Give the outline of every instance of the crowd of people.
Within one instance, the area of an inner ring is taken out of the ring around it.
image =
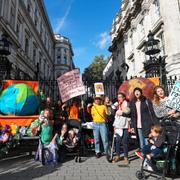
[[[146,158],[150,163],[151,159],[162,153],[162,146],[165,140],[165,136],[163,128],[160,124],[161,120],[168,115],[176,120],[180,119],[180,113],[173,109],[168,108],[166,105],[167,95],[166,97],[164,88],[160,86],[156,86],[154,89],[154,97],[152,101],[143,95],[143,90],[137,87],[133,90],[133,99],[128,100],[123,92],[118,93],[117,100],[112,103],[108,97],[96,96],[90,99],[86,102],[78,102],[78,99],[73,99],[70,106],[66,103],[58,102],[57,105],[53,104],[52,100],[49,96],[43,104],[43,108],[39,118],[40,122],[39,128],[41,140],[41,146],[47,147],[51,147],[53,156],[53,160],[54,162],[58,161],[58,156],[55,151],[63,144],[75,145],[78,140],[76,129],[68,129],[67,121],[74,120],[82,123],[89,122],[93,122],[93,135],[95,146],[95,154],[96,158],[100,158],[103,154],[108,156],[110,144],[110,139],[114,136],[116,137],[115,146],[116,155],[113,159],[113,164],[124,159],[124,164],[129,165],[128,151],[129,153],[129,133],[135,133],[139,143],[139,150],[134,153],[142,159]],[[121,145],[123,148],[123,154],[121,151]],[[39,154],[37,152],[37,160]]]

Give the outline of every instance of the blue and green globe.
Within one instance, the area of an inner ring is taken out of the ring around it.
[[[22,116],[29,115],[34,115],[37,110],[39,106],[39,99],[33,90],[31,86],[24,84],[16,84],[10,86],[4,90],[2,92],[0,96],[0,112],[2,112],[4,114],[18,115]]]

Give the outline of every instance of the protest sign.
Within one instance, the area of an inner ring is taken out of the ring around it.
[[[166,105],[171,108],[176,109],[178,111],[180,111],[180,80],[177,80],[174,85],[172,89],[166,102]]]
[[[95,94],[98,95],[104,95],[104,88],[103,83],[94,83]]]
[[[64,74],[57,79],[60,93],[62,101],[63,102],[65,102],[70,99],[77,96],[85,94],[85,88],[84,86],[81,78],[79,69],[75,69],[73,70],[68,72]]]

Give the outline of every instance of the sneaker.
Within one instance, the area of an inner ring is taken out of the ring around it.
[[[143,155],[141,151],[137,151],[136,153],[135,151],[135,155],[142,159],[144,159]]]
[[[97,159],[101,157],[101,153],[100,152],[96,154],[96,157]]]

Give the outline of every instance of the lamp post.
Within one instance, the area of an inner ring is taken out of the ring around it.
[[[161,42],[157,39],[154,39],[154,35],[150,30],[148,36],[148,40],[144,43],[145,50],[145,54],[148,55],[149,55],[149,61],[148,59],[145,63],[144,61],[144,69],[146,73],[146,77],[160,77],[160,84],[166,86],[166,67],[165,69],[166,64],[165,60],[166,56],[161,56],[157,57],[157,53],[158,55],[160,52],[159,43]]]
[[[5,34],[2,34],[0,42],[0,79],[10,78],[10,76],[11,64],[7,58],[7,56],[11,54],[10,50],[11,42],[10,42]]]

